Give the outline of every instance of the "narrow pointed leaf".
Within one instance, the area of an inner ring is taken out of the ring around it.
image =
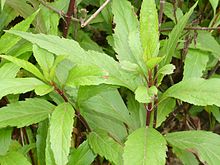
[[[107,82],[108,84],[119,85],[126,87],[134,91],[139,83],[140,83],[140,79],[137,78],[137,74],[134,79],[134,75],[125,71],[122,71],[118,62],[116,61],[111,57],[103,53],[101,53],[94,51],[86,51],[82,49],[76,41],[67,39],[61,38],[57,36],[48,35],[40,34],[35,34],[17,31],[11,30],[6,32],[17,35],[33,43],[38,45],[38,46],[47,50],[57,55],[64,55],[70,60],[74,63],[78,65],[95,65],[108,72],[109,74],[109,78]]]
[[[43,49],[38,47],[37,45],[33,45],[33,54],[36,60],[40,66],[41,68],[44,73],[44,75],[48,74],[47,76],[48,76],[51,68],[52,68],[54,61],[54,55],[51,53]]]
[[[197,105],[203,106],[210,105],[215,105],[220,106],[220,101],[219,103],[220,97],[220,90],[219,86],[220,82],[220,79],[215,78],[206,80],[205,79],[197,78],[191,78],[193,79],[188,79],[180,82],[174,85],[167,90],[162,96],[161,101],[166,98],[169,97],[173,97],[192,104]]]
[[[203,163],[210,165],[215,165],[219,163],[220,161],[220,136],[216,134],[211,132],[201,131],[181,131],[183,132],[169,133],[165,136],[167,140],[170,145],[175,147],[186,151],[191,152],[197,155]]]
[[[7,0],[1,0],[1,11],[3,11],[4,5],[6,1]]]
[[[106,132],[100,130],[96,132],[91,132],[88,137],[88,141],[90,146],[95,153],[99,155],[104,157],[111,162],[113,162],[118,165],[122,165],[122,159],[121,157],[123,150],[122,146],[120,145],[116,142],[110,137],[108,135]]]
[[[21,68],[16,65],[12,63],[6,63],[0,67],[0,79],[13,78],[15,78],[17,73],[20,69]]]
[[[181,18],[169,35],[169,39],[167,40],[166,40],[165,44],[162,49],[160,53],[161,56],[165,56],[164,60],[162,61],[162,65],[160,66],[163,66],[170,63],[171,60],[176,48],[178,42],[182,32],[186,25],[188,21],[188,20],[192,14],[194,9],[197,5],[197,3],[195,3],[193,7],[191,7],[189,11],[182,17]]]
[[[65,165],[68,161],[68,156],[70,151],[71,141],[72,132],[74,119],[74,110],[70,104],[68,103],[62,103],[56,107],[52,115],[50,123],[50,138],[51,148],[53,152],[54,157],[56,164],[61,165]]]
[[[0,98],[9,94],[15,94],[26,93],[26,92],[34,90],[37,87],[44,84],[40,80],[33,78],[11,78],[9,79],[1,79],[0,82]]]
[[[0,53],[7,53],[8,50],[18,42],[21,38],[17,36],[16,37],[8,33],[5,33],[5,34],[1,36],[0,41]],[[26,19],[20,23],[16,25],[11,29],[15,30],[26,31],[28,30],[30,25],[35,18],[38,13],[38,11],[34,13]]]
[[[156,7],[155,0],[143,0],[140,13],[140,35],[142,44],[144,51],[144,59],[146,63],[148,59],[152,57],[156,57],[158,55],[159,47],[159,31],[158,16]]]
[[[117,57],[121,63],[121,61],[128,61],[137,64],[143,70],[144,70],[143,55],[143,50],[141,44],[139,32],[139,27],[137,17],[132,6],[130,2],[126,0],[122,0],[118,1],[119,0],[113,0],[112,5],[112,11],[114,15],[114,22],[116,23],[116,27],[115,27],[113,36],[114,42],[114,49],[118,55]]]
[[[42,74],[38,69],[36,66],[29,62],[25,60],[19,59],[18,58],[6,55],[0,55],[0,57],[10,61],[15,64],[19,66],[20,67],[21,67],[30,72],[34,75],[40,79],[44,80],[44,76]]]
[[[124,152],[123,156],[124,164],[129,165],[163,165],[165,164],[166,152],[167,148],[166,146],[166,142],[164,138],[159,132],[152,128],[148,128],[144,127],[138,129],[128,136],[128,138],[126,142],[125,143]]]
[[[0,128],[11,126],[22,127],[37,123],[47,118],[49,114],[53,112],[54,107],[52,104],[47,101],[42,99],[35,98],[33,99],[29,99],[25,101],[21,101],[7,105],[7,106],[0,109]]]

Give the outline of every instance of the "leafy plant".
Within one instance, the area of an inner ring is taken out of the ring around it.
[[[152,0],[143,0],[141,4],[135,1],[121,0],[106,1],[102,0],[77,0],[48,2],[41,0],[1,0],[1,14],[3,20],[0,29],[8,29],[1,33],[0,44],[1,61],[0,66],[0,96],[1,100],[0,117],[0,165],[27,164],[66,165],[108,164],[123,165],[153,165],[174,164],[173,159],[177,159],[187,165],[201,163],[211,165],[217,165],[220,161],[220,136],[212,131],[219,120],[220,94],[219,62],[219,43],[216,39],[216,35],[212,30],[218,30],[220,12],[216,9],[219,1],[210,1],[208,8],[204,1],[179,4]],[[209,127],[201,131],[200,116],[203,112],[209,118]],[[200,14],[204,8],[214,9],[208,18]],[[209,18],[209,27],[199,27],[207,23]],[[102,43],[96,39],[101,36]],[[199,31],[204,29],[211,31],[203,32]],[[92,8],[89,13],[85,10]],[[6,18],[9,12],[11,17]]]

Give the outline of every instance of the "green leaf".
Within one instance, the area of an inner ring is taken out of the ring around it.
[[[144,105],[139,103],[139,102],[136,101],[133,95],[134,94],[128,93],[127,101],[127,105],[131,119],[135,129],[137,129],[141,127],[144,127],[146,124],[146,110],[144,109]]]
[[[23,127],[26,126],[42,121],[47,118],[49,114],[53,111],[54,107],[52,104],[47,101],[42,99],[35,98],[33,99],[28,99],[25,101],[21,101],[7,105],[7,106],[1,108],[0,113],[0,128],[6,127],[9,126]]]
[[[31,164],[27,159],[25,156],[18,152],[9,152],[8,154],[4,156],[0,156],[0,164],[3,165],[31,165]]]
[[[108,73],[100,69],[99,67],[95,66],[87,66],[79,65],[70,70],[69,75],[66,82],[66,85],[69,86],[73,87],[83,85],[98,85],[102,83],[105,83],[106,79],[108,79]]]
[[[188,79],[180,82],[174,85],[167,90],[162,96],[161,100],[162,100],[168,97],[173,97],[192,104],[197,105],[205,106],[208,105],[215,105],[220,106],[220,101],[219,103],[220,97],[220,90],[219,86],[220,82],[220,79],[215,78],[207,80],[199,78],[195,78],[191,79]]]
[[[48,84],[44,84],[42,85],[41,85],[35,88],[35,93],[40,96],[46,95],[47,94],[53,91],[54,89],[54,87],[52,86],[46,85]]]
[[[105,83],[116,85],[120,85],[128,88],[133,91],[137,88],[138,84],[140,84],[140,78],[135,75],[126,72],[121,70],[120,67],[119,63],[112,58],[107,55],[106,54],[93,51],[86,51],[82,49],[76,41],[67,39],[61,38],[57,36],[48,35],[40,34],[34,34],[23,32],[10,30],[8,32],[22,37],[27,40],[28,40],[33,43],[38,45],[38,46],[47,50],[57,55],[66,55],[66,57],[74,63],[78,65],[95,65],[99,67],[109,73],[109,78],[107,82]]]
[[[110,91],[105,91],[93,97],[92,97],[82,104],[81,103],[81,107],[90,109],[90,111],[94,111],[99,113],[103,115],[101,116],[109,116],[112,118],[116,119],[125,123],[130,127],[128,128],[132,128],[132,124],[127,108],[122,99],[121,96],[117,90],[112,90]]]
[[[47,120],[40,122],[38,125],[37,133],[36,138],[36,145],[37,155],[38,161],[40,165],[45,165],[45,153],[46,143],[48,128],[48,120]]]
[[[1,0],[1,9],[3,12],[4,5],[6,1],[7,0]]]
[[[45,159],[46,165],[56,165],[53,152],[51,148],[50,137],[50,132],[48,128],[48,130],[46,140],[45,156]]]
[[[12,63],[7,63],[3,64],[0,68],[0,79],[4,79],[17,77],[16,76],[17,72],[20,70],[20,69],[21,68],[16,65]]]
[[[145,61],[146,62],[147,62],[149,58],[157,56],[159,51],[159,35],[158,16],[156,7],[155,0],[143,0],[140,13],[140,34],[142,45],[144,50],[144,54],[143,57]]]
[[[220,136],[214,133],[209,132],[205,131],[200,131],[196,130],[198,131],[185,131],[173,133],[169,133],[165,136],[167,140],[170,145],[183,150],[196,154],[204,164],[213,165],[217,165],[220,161]]]
[[[160,85],[165,75],[169,75],[173,73],[175,69],[175,66],[172,64],[167,64],[165,65],[159,69],[158,73],[157,71],[158,81],[158,85]]]
[[[184,29],[188,21],[188,20],[192,14],[194,9],[197,5],[197,2],[196,2],[193,7],[191,7],[189,11],[182,17],[170,33],[169,35],[169,39],[165,41],[165,43],[160,53],[160,56],[165,56],[164,60],[160,63],[162,64],[161,67],[165,65],[170,63],[173,55],[175,51],[176,47],[182,32]]]
[[[94,96],[99,94],[103,92],[112,90],[112,91],[116,89],[117,88],[119,87],[117,86],[112,86],[104,84],[101,84],[97,86],[80,86],[80,87],[78,91],[77,100],[78,105],[82,104],[80,103],[83,102]]]
[[[44,76],[42,74],[38,69],[36,66],[29,62],[25,60],[19,59],[18,58],[6,55],[0,55],[0,57],[10,61],[15,64],[21,67],[30,72],[34,75],[40,79],[44,80]]]
[[[149,94],[148,90],[146,86],[139,86],[135,91],[135,98],[138,102],[143,103],[149,103],[151,100],[151,98]]]
[[[1,145],[0,150],[0,155],[5,155],[7,152],[9,148],[11,142],[11,138],[12,130],[11,128],[2,128],[4,129],[0,129],[0,147]]]
[[[50,79],[49,74],[54,62],[54,58],[53,54],[41,48],[36,45],[33,45],[33,54],[36,60],[40,66],[44,74],[47,79]]]
[[[216,8],[218,7],[219,0],[209,0],[209,1],[211,4],[214,11],[214,16],[216,12]]]
[[[186,150],[182,150],[178,148],[174,147],[172,147],[172,150],[176,156],[180,159],[183,164],[184,165],[199,165],[199,163],[195,156],[194,157],[193,153],[187,152]]]
[[[92,132],[88,135],[88,141],[90,146],[95,153],[100,155],[104,157],[111,162],[112,162],[118,165],[122,165],[122,159],[121,157],[123,150],[122,146],[115,141],[110,137],[109,138],[108,134],[104,131],[98,130],[100,131]]]
[[[62,103],[56,107],[52,115],[50,123],[50,138],[51,148],[53,152],[56,164],[61,165],[65,165],[68,161],[68,156],[70,151],[72,131],[73,127],[74,110],[70,104],[68,103]]]
[[[1,79],[0,82],[0,98],[9,94],[16,94],[23,93],[34,90],[37,87],[44,84],[40,80],[33,78],[10,78],[8,79]]]
[[[175,99],[171,98],[168,98],[158,104],[157,115],[157,125],[155,126],[159,127],[162,123],[163,122],[165,121],[167,116],[173,111],[174,111],[174,110],[176,103]]]
[[[84,141],[77,149],[75,148],[73,148],[73,150],[70,155],[68,165],[91,165],[94,160],[96,156],[93,152],[89,146],[88,141],[88,140]]]
[[[174,22],[177,23],[174,15],[174,5],[168,2],[165,2],[164,7],[164,14]],[[183,15],[183,14],[180,8],[177,7],[176,10],[176,16],[178,22],[180,19]]]
[[[139,68],[137,64],[129,62],[130,61],[121,61],[120,64],[122,69],[126,70],[127,71],[134,72],[138,73],[138,70]]]
[[[128,136],[128,138],[125,144],[123,157],[124,163],[126,165],[163,165],[165,164],[166,152],[167,148],[166,146],[166,142],[164,138],[159,132],[152,128],[149,128],[143,127],[138,129]]]
[[[115,27],[113,36],[114,42],[114,46],[113,44],[114,49],[118,55],[117,57],[121,63],[121,61],[128,61],[136,64],[142,68],[143,71],[144,69],[143,57],[143,52],[139,35],[139,27],[137,18],[132,6],[131,5],[127,0],[123,0],[117,1],[119,0],[113,0],[112,5],[112,11],[114,15],[114,22],[116,23],[116,27]]]
[[[213,52],[212,53],[218,60],[220,57],[220,53],[219,55],[220,50],[220,46],[218,42],[216,40],[212,35],[210,32],[202,31],[200,32],[198,32],[197,40],[196,41],[196,45],[192,44],[190,46],[191,48],[195,48],[205,51]]]
[[[152,69],[163,60],[163,57],[153,57],[149,58],[146,62],[147,67],[150,69]]]
[[[220,112],[219,107],[215,106],[206,106],[205,109],[207,112],[211,112],[216,120],[220,123]]]
[[[201,78],[203,74],[203,71],[205,71],[207,63],[208,63],[209,57],[209,53],[203,51],[197,50],[189,49],[188,54],[187,53],[184,65],[184,69],[183,76],[184,74],[183,80],[191,78]]]
[[[0,53],[7,53],[8,50],[17,43],[20,39],[20,37],[16,37],[8,33],[5,33],[5,34],[1,36],[0,41]],[[35,18],[38,13],[38,11],[36,12],[26,19],[20,23],[16,25],[11,29],[15,30],[26,31],[28,30],[30,25]]]

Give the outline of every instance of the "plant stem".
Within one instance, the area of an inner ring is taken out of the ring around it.
[[[163,16],[163,12],[164,8],[165,0],[160,0],[160,5],[159,18],[159,30],[161,27]]]
[[[147,104],[149,105],[144,104],[146,111],[146,126],[149,126],[150,125],[151,113],[153,109],[153,103],[151,102],[149,103]],[[153,82],[152,71],[150,70],[148,70],[148,87],[149,89],[152,85],[153,87]]]
[[[86,26],[95,18],[96,18],[96,17],[107,5],[110,1],[111,0],[106,0],[100,7],[88,20],[81,24],[81,27],[85,27]]]
[[[48,3],[43,0],[38,0],[41,4],[50,10],[65,18],[69,17],[62,11],[57,9],[52,6],[48,5]],[[80,20],[71,16],[71,18],[70,16],[71,21],[78,22],[82,22]]]
[[[69,27],[70,25],[71,17],[74,13],[75,7],[76,9],[75,4],[75,0],[70,0],[68,10],[66,14],[64,25],[63,33],[63,37],[66,38],[68,34]]]

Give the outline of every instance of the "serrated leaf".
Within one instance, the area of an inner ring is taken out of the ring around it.
[[[27,126],[32,124],[37,123],[47,118],[49,114],[53,111],[54,107],[52,104],[47,101],[42,99],[35,98],[33,99],[28,99],[25,101],[21,101],[7,105],[7,106],[1,108],[0,111],[0,128],[11,126],[22,127]]]
[[[136,89],[138,84],[140,84],[140,78],[130,73],[121,70],[120,67],[119,63],[112,58],[107,55],[106,54],[93,51],[86,51],[82,49],[76,41],[62,38],[55,36],[50,35],[38,34],[27,33],[18,31],[11,30],[6,32],[17,35],[22,37],[27,40],[28,40],[33,43],[38,45],[38,46],[47,50],[57,55],[64,55],[70,60],[74,63],[78,65],[95,65],[108,72],[109,74],[109,78],[107,82],[105,83],[116,85],[120,85],[128,88],[133,91]]]
[[[96,156],[93,152],[89,146],[88,141],[87,139],[86,141],[85,141],[81,144],[80,145],[78,148],[74,148],[72,152],[70,154],[68,165],[91,165],[94,160]]]
[[[182,32],[186,25],[188,21],[188,20],[192,14],[194,9],[197,5],[198,2],[196,2],[193,7],[191,7],[189,11],[182,17],[181,18],[170,33],[169,35],[169,39],[165,41],[165,43],[161,51],[160,52],[160,56],[165,56],[164,60],[160,63],[162,64],[161,67],[165,65],[170,63],[173,55],[175,51],[176,47]]]
[[[42,85],[41,85],[35,88],[35,93],[40,96],[46,95],[47,94],[53,91],[54,89],[54,87],[52,86],[46,85],[48,84],[44,84]]]
[[[1,79],[0,82],[0,98],[9,94],[18,94],[23,93],[34,90],[37,87],[44,84],[40,80],[33,78],[11,78],[9,79]]]
[[[220,79],[215,78],[206,80],[204,79],[198,78],[194,78],[192,79],[188,79],[180,82],[174,85],[167,90],[162,96],[161,100],[162,100],[168,97],[173,97],[192,104],[197,105],[205,106],[208,105],[215,105],[220,106],[220,101],[219,103],[220,97],[220,90],[219,86],[220,82]]]
[[[126,165],[163,165],[165,164],[166,152],[167,151],[166,142],[163,136],[156,130],[152,128],[148,128],[144,127],[138,129],[128,136],[128,138],[125,144],[123,157],[124,163]]]
[[[1,36],[0,41],[0,53],[7,53],[8,50],[17,43],[20,39],[20,37],[16,37],[8,33],[5,33],[5,34]],[[15,30],[26,31],[28,30],[30,25],[35,18],[38,13],[38,11],[34,13],[26,19],[20,23],[16,25],[11,29]]]
[[[199,163],[195,156],[194,157],[193,153],[187,152],[186,150],[182,150],[178,148],[174,147],[172,147],[172,150],[175,155],[180,159],[183,164],[184,165],[199,165]]]
[[[88,135],[88,141],[90,146],[95,153],[100,155],[104,157],[111,162],[113,162],[118,165],[122,165],[122,159],[121,157],[123,150],[122,146],[116,142],[110,137],[109,138],[108,134],[104,131],[98,130],[100,131],[92,132]]]
[[[31,165],[31,164],[27,159],[25,156],[18,152],[9,152],[8,154],[4,156],[0,156],[0,164],[3,165],[19,165],[17,164],[22,165]]]
[[[0,130],[0,147],[1,145],[0,150],[0,155],[5,155],[7,152],[9,148],[11,140],[12,128],[3,128],[1,129]]]
[[[140,34],[142,45],[144,50],[144,54],[143,57],[145,61],[146,62],[147,62],[149,58],[157,56],[159,51],[159,31],[158,16],[156,7],[155,0],[143,0],[140,13]]]
[[[112,5],[112,11],[114,15],[114,22],[116,23],[116,27],[115,27],[113,36],[114,42],[114,46],[113,44],[114,49],[118,55],[117,57],[121,63],[121,61],[128,61],[137,64],[143,70],[144,70],[143,55],[143,51],[141,45],[140,37],[139,32],[139,27],[137,18],[132,6],[131,7],[131,3],[126,0],[122,0],[118,1],[119,0],[113,0]]]
[[[54,62],[54,58],[53,54],[41,48],[36,45],[33,45],[33,54],[36,60],[40,66],[46,78],[47,76],[47,79],[50,79],[49,74],[50,70],[52,67]]]
[[[158,104],[157,115],[157,122],[156,126],[159,127],[162,123],[163,122],[167,119],[166,118],[169,114],[170,113],[173,111],[174,111],[174,110],[176,103],[175,99],[171,98],[167,98],[167,99],[163,101]]]
[[[95,66],[87,66],[79,65],[70,70],[69,75],[66,82],[66,85],[69,86],[73,87],[83,85],[98,85],[102,83],[105,83],[106,79],[108,79],[108,73],[100,69],[99,67]]]
[[[56,107],[51,117],[50,126],[49,131],[50,129],[50,138],[51,148],[53,152],[56,164],[61,165],[65,165],[68,161],[68,156],[70,151],[72,131],[73,127],[74,117],[74,110],[70,103],[62,103]]]
[[[10,61],[15,64],[19,66],[20,67],[21,67],[30,72],[34,75],[40,79],[44,80],[44,76],[42,74],[38,69],[36,66],[29,62],[25,60],[19,59],[18,58],[6,55],[0,55],[0,57]]]
[[[151,98],[149,94],[148,90],[146,86],[139,86],[135,91],[135,98],[138,102],[143,103],[149,103],[151,100]]]
[[[190,78],[201,78],[203,74],[203,71],[205,71],[209,58],[209,53],[203,51],[190,49],[189,50],[186,56],[186,58],[184,64],[183,80]]]
[[[165,137],[169,144],[177,148],[191,152],[197,155],[203,163],[210,165],[215,165],[219,163],[220,161],[220,136],[214,133],[205,131],[181,131],[183,132],[169,133],[165,136]]]

